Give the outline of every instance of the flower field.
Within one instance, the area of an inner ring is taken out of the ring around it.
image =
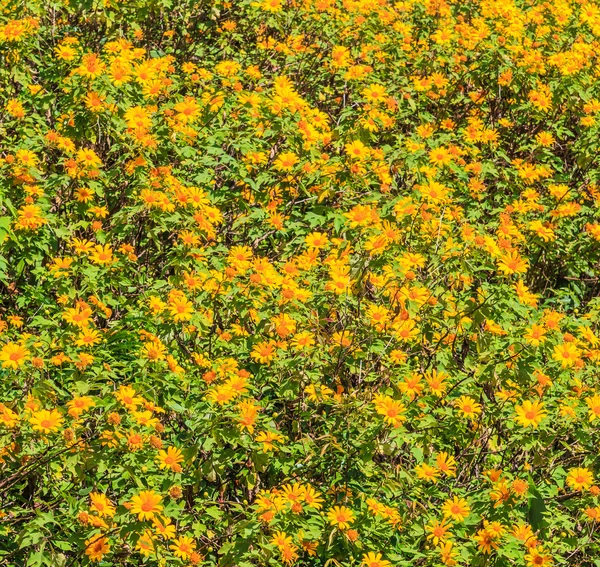
[[[2,0],[0,8],[0,567],[152,566],[491,567],[600,566],[600,3],[584,0],[231,0]]]

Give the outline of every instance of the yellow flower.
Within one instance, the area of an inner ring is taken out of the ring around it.
[[[589,408],[588,417],[589,421],[592,422],[596,420],[596,419],[600,419],[600,395],[594,395],[586,399],[586,402]]]
[[[80,149],[77,153],[77,161],[81,163],[85,167],[90,168],[94,168],[98,167],[102,165],[102,161],[96,154],[93,150],[89,149]]]
[[[537,428],[541,422],[546,417],[547,413],[542,402],[535,401],[533,402],[527,400],[522,403],[524,404],[514,407],[517,414],[516,421],[521,425],[525,427],[530,427]]]
[[[155,361],[164,360],[166,357],[165,353],[167,348],[158,340],[150,340],[144,344],[142,353],[148,360]]]
[[[294,349],[298,351],[307,351],[313,348],[315,343],[314,339],[314,335],[308,331],[301,331],[294,336],[291,340],[291,344]]]
[[[6,343],[0,351],[0,359],[2,362],[2,367],[16,370],[28,360],[29,356],[29,351],[23,346],[16,343]]]
[[[261,9],[268,12],[275,13],[281,11],[283,8],[282,4],[284,0],[263,0],[260,4]]]
[[[74,59],[76,55],[77,51],[69,45],[59,44],[54,50],[55,55],[56,54],[57,58],[61,59],[65,61],[70,61]]]
[[[169,469],[176,472],[181,472],[181,468],[180,463],[184,460],[183,456],[181,452],[178,448],[174,447],[169,447],[165,450],[160,450],[157,457],[159,461],[159,468],[162,469],[168,468]]]
[[[507,275],[518,274],[527,272],[529,265],[528,260],[522,258],[515,250],[501,255],[498,263],[498,267],[500,271]]]
[[[488,554],[499,547],[496,535],[485,528],[479,530],[473,538],[478,544],[478,548],[481,553]]]
[[[52,433],[60,428],[63,420],[62,414],[58,410],[55,409],[51,410],[40,410],[33,413],[29,420],[32,425],[34,430],[46,434]]]
[[[458,552],[454,548],[454,544],[450,541],[439,544],[438,548],[441,555],[442,562],[449,567],[454,567],[458,562],[456,558],[458,557]]]
[[[450,455],[446,452],[440,452],[436,457],[436,464],[440,471],[447,476],[451,477],[456,476],[456,462],[455,458]]]
[[[269,431],[261,432],[256,436],[256,441],[263,444],[263,452],[268,452],[273,450],[276,448],[275,443],[281,443],[285,440],[284,437],[277,433]]]
[[[102,265],[110,265],[114,260],[112,248],[110,245],[106,244],[107,245],[96,245],[90,253],[90,257],[91,261],[97,264]]]
[[[195,122],[201,113],[201,107],[195,98],[188,96],[182,101],[174,105],[174,109],[177,113],[176,116],[176,120],[182,124],[186,124]]]
[[[78,327],[82,329],[86,328],[89,324],[89,320],[92,314],[92,310],[87,307],[83,308],[78,307],[74,308],[70,308],[66,309],[62,317],[65,321]]]
[[[137,514],[139,520],[152,520],[155,515],[156,514],[160,513],[163,508],[161,504],[162,498],[160,495],[152,490],[145,491],[142,491],[137,495],[132,498],[131,503],[130,512],[133,514]]]
[[[581,353],[577,346],[571,342],[565,342],[555,346],[552,357],[555,361],[560,362],[563,368],[567,368],[573,366],[579,358]]]
[[[386,395],[378,394],[375,396],[374,403],[377,413],[383,416],[385,423],[399,428],[406,419],[404,415],[406,408],[404,404]]]
[[[543,552],[543,548],[540,546],[529,548],[529,553],[524,556],[525,560],[526,560],[529,567],[544,567],[552,565],[553,560],[551,555]]]
[[[90,495],[90,508],[95,511],[101,516],[107,516],[112,517],[115,513],[115,508],[111,501],[105,495],[100,493],[92,492]]]
[[[590,488],[594,481],[594,477],[593,473],[586,468],[574,468],[570,469],[566,479],[567,485],[575,490],[586,490]]]
[[[128,409],[131,410],[135,410],[139,405],[143,403],[143,398],[139,397],[131,386],[120,386],[119,390],[115,394],[116,399]]]
[[[282,531],[277,531],[271,539],[271,543],[281,549],[288,547],[292,545],[292,537],[288,535]]]
[[[93,329],[87,328],[83,328],[81,333],[75,341],[75,345],[80,347],[93,346],[98,343],[102,341],[99,331]]]
[[[475,401],[474,399],[467,396],[462,396],[455,401],[454,404],[463,417],[471,418],[476,416],[481,413],[482,409],[480,404]]]
[[[137,540],[136,547],[142,555],[147,556],[152,554],[155,552],[155,548],[154,541],[152,537],[152,533],[150,530],[146,530]]]
[[[470,512],[470,507],[468,503],[465,499],[454,496],[453,499],[450,499],[445,502],[442,507],[442,512],[445,518],[449,518],[454,521],[461,522],[467,518]]]
[[[194,308],[192,303],[188,299],[184,297],[172,297],[169,302],[170,313],[174,321],[178,322],[181,321],[189,321],[192,317],[194,312]]]
[[[329,239],[326,234],[318,232],[313,232],[305,237],[305,242],[308,247],[319,249],[326,247],[329,243]]]
[[[425,526],[425,531],[428,532],[427,539],[431,541],[436,546],[446,541],[451,534],[446,533],[449,531],[450,526],[443,520],[441,521],[433,520]]]
[[[277,171],[281,171],[286,172],[291,171],[295,165],[299,160],[298,156],[296,154],[289,152],[282,153],[274,162],[273,166]]]
[[[185,561],[185,560],[189,559],[196,547],[196,544],[193,538],[184,535],[179,537],[173,541],[173,543],[170,547],[176,557],[178,557]]]
[[[259,343],[255,344],[250,354],[252,358],[258,361],[259,363],[268,364],[277,357],[276,347],[276,343],[273,341],[264,341]]]
[[[370,552],[363,555],[361,564],[367,567],[390,567],[391,563],[388,561],[383,559],[381,553]]]
[[[316,491],[312,486],[308,485],[302,485],[302,498],[306,505],[319,510],[322,506],[323,499]]]
[[[342,506],[336,506],[328,511],[327,516],[329,520],[330,524],[335,526],[342,530],[348,529],[350,525],[354,522],[354,512],[350,509],[346,507]]]
[[[429,159],[431,163],[435,166],[442,166],[447,165],[452,162],[452,157],[450,153],[445,147],[439,147],[434,149],[429,152]]]
[[[77,396],[70,400],[67,404],[68,408],[68,414],[76,419],[90,408],[95,406],[95,402],[91,397],[87,396]]]
[[[377,84],[372,84],[361,92],[367,101],[372,103],[381,102],[387,97],[387,93],[385,88],[381,85]]]
[[[415,472],[418,478],[424,480],[428,480],[433,482],[437,482],[440,472],[437,468],[427,464],[428,463],[421,463],[415,467]]]
[[[144,411],[133,411],[132,414],[138,425],[145,427],[150,427],[154,428],[158,423],[158,418],[153,417],[152,411],[146,410]]]
[[[4,425],[5,427],[12,428],[16,426],[20,420],[19,415],[6,406],[0,402],[0,425]]]
[[[170,518],[166,517],[162,518],[155,516],[152,520],[155,530],[159,535],[165,539],[172,539],[175,535],[176,531],[175,527],[171,522]]]
[[[369,148],[360,141],[356,140],[345,145],[345,151],[352,159],[356,159],[360,160],[364,158],[369,156],[370,152]]]
[[[532,324],[530,328],[529,327],[524,335],[525,341],[529,344],[536,347],[545,342],[546,329],[541,325],[536,324]]]

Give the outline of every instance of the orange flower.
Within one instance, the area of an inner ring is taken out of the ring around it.
[[[108,538],[103,536],[95,536],[85,541],[85,553],[91,561],[97,562],[102,560],[103,556],[110,552],[110,546],[108,542]]]

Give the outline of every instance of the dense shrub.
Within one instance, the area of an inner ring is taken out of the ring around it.
[[[492,566],[600,565],[598,428],[600,423],[598,262],[600,258],[598,118],[600,111],[600,9],[595,2],[499,0],[268,0],[227,2],[152,0],[1,2],[0,43],[0,566],[157,565]]]

